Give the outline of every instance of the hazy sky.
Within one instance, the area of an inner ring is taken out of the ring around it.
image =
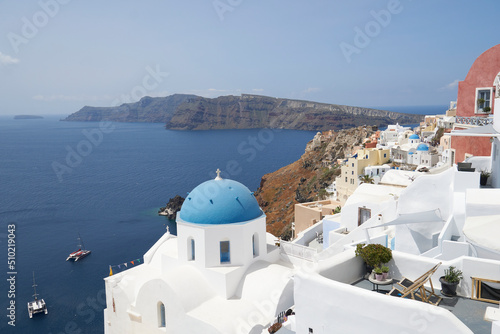
[[[85,105],[108,106],[139,99],[142,95],[163,96],[175,93],[190,93],[210,97],[222,95],[248,93],[359,106],[445,105],[456,98],[458,81],[464,79],[472,63],[482,52],[499,43],[500,31],[498,24],[499,0],[427,0],[354,0],[350,1],[330,0],[191,0],[103,1],[53,0],[25,1],[3,0],[0,5],[0,114],[71,114]]]

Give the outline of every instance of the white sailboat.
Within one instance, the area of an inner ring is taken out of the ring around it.
[[[85,249],[82,239],[79,233],[78,234],[78,244],[79,248],[77,251],[70,253],[66,260],[67,261],[71,259],[73,259],[75,262],[91,253],[91,251]]]
[[[45,299],[39,299],[37,298],[38,294],[36,292],[36,286],[34,273],[33,271],[33,276],[34,300],[31,301],[27,303],[28,310],[29,316],[31,319],[33,316],[33,314],[44,312],[46,314],[48,314],[48,312],[46,304],[44,300]]]

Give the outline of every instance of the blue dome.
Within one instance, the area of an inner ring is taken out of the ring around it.
[[[422,143],[423,144],[419,144],[417,148],[417,151],[429,151],[429,147],[426,144]]]
[[[419,136],[417,134],[413,134],[408,138],[411,139],[419,139]]]
[[[197,224],[227,224],[243,222],[257,218],[263,214],[253,194],[247,187],[240,183],[229,179],[216,179],[207,181],[197,186],[189,193],[180,210],[179,217],[184,221]]]

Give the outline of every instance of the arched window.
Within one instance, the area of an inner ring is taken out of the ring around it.
[[[166,320],[165,307],[163,303],[159,301],[158,306],[158,327],[166,327]]]
[[[196,255],[195,248],[195,240],[191,237],[187,239],[188,255],[188,261],[194,261],[195,259],[195,253]]]
[[[226,263],[230,263],[230,241],[228,240],[226,241],[221,241],[220,244],[220,263],[222,264]]]
[[[256,257],[259,255],[259,244],[258,235],[256,232],[252,237],[252,238],[253,256]]]

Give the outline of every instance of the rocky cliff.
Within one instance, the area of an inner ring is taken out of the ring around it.
[[[349,130],[329,131],[316,135],[306,146],[305,152],[299,160],[272,173],[263,176],[259,187],[255,194],[259,204],[267,216],[267,231],[275,235],[288,239],[291,235],[291,223],[294,218],[294,204],[313,201],[321,198],[326,195],[324,188],[331,184],[340,173],[340,168],[334,164],[332,168],[326,167],[338,159],[342,159],[359,148],[365,138],[369,137],[375,131],[370,127],[358,127]]]
[[[70,121],[96,121],[107,120],[123,122],[165,122],[167,129],[180,130],[237,129],[260,128],[276,128],[321,131],[332,129],[344,129],[366,124],[381,126],[397,123],[402,124],[416,124],[423,120],[423,116],[399,113],[367,108],[276,98],[256,95],[224,96],[212,99],[189,95],[176,94],[168,97],[158,98],[144,97],[138,102],[108,108],[87,106],[63,120]]]
[[[303,130],[323,131],[333,129],[345,129],[367,124],[382,126],[395,123],[406,124],[416,124],[423,120],[423,115],[405,114],[367,108],[276,98],[263,96],[242,94],[241,96],[223,96],[213,99],[199,97],[195,99],[191,99],[181,105],[167,124],[167,129],[188,130],[223,129],[234,128],[238,129],[251,128],[277,128]]]
[[[177,194],[174,198],[170,198],[165,207],[161,207],[158,212],[159,215],[168,216],[166,217],[170,220],[174,220],[175,221],[177,213],[181,208],[185,198],[182,197],[178,195]]]
[[[194,95],[178,94],[165,97],[143,97],[140,101],[133,103],[127,103],[114,107],[94,107],[86,106],[62,120],[65,121],[100,121],[104,120],[108,121],[125,122],[140,122],[163,123],[168,123],[180,105],[190,99],[198,97]]]

